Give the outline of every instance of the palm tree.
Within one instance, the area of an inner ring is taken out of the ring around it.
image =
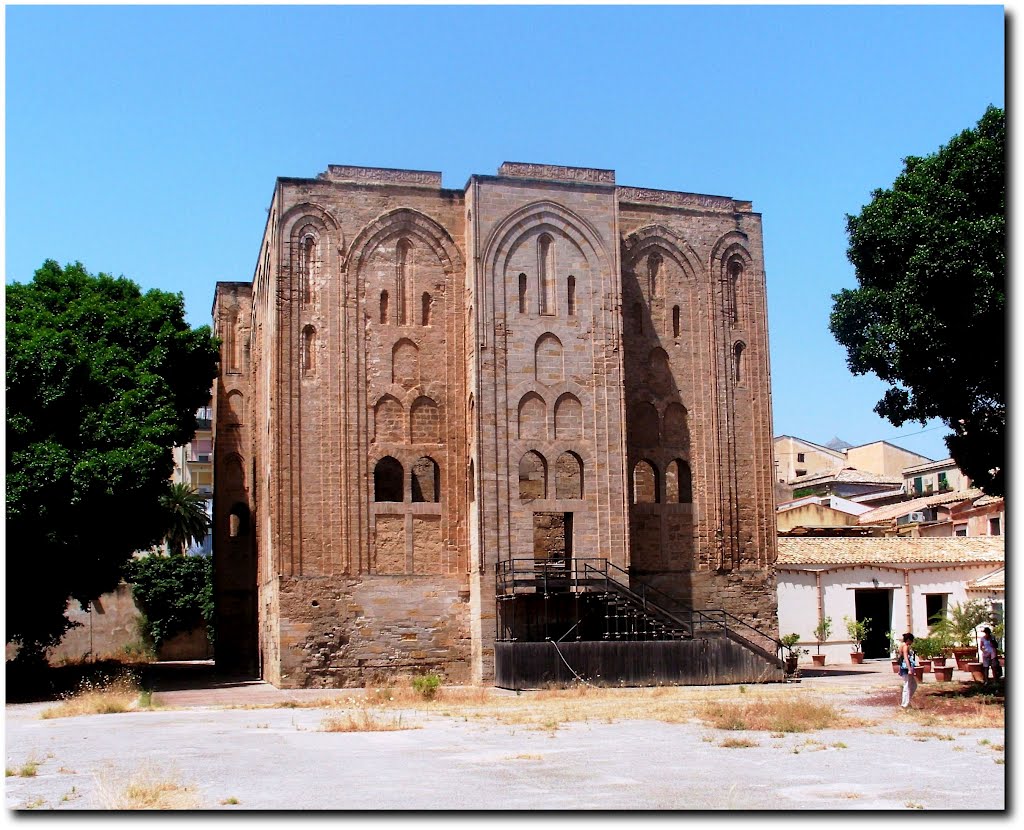
[[[170,554],[184,555],[190,542],[201,544],[210,530],[211,522],[206,510],[206,498],[186,483],[172,483],[161,499],[166,517],[166,528],[164,536]]]

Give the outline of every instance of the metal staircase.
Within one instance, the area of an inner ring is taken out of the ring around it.
[[[683,640],[724,638],[756,654],[777,668],[785,669],[784,655],[787,650],[779,640],[721,609],[698,610],[684,606],[669,595],[633,577],[625,570],[603,559],[574,558],[566,559],[510,559],[496,564],[496,594],[499,605],[532,598],[533,618],[541,615],[545,637],[531,636],[539,627],[535,624],[528,632],[521,621],[518,625],[514,614],[498,615],[497,639],[501,641],[544,640],[563,642],[570,639],[637,640]],[[556,630],[549,631],[548,617],[560,620]],[[558,613],[551,612],[549,604],[557,602]],[[594,618],[603,616],[603,625]]]

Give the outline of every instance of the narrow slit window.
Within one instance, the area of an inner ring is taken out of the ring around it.
[[[527,277],[525,273],[520,273],[518,280],[519,314],[527,314]]]
[[[570,316],[575,316],[576,312],[576,280],[574,275],[569,275],[567,279],[567,314]]]
[[[662,258],[659,254],[655,253],[649,256],[648,261],[648,287],[649,297],[652,299],[658,296],[659,288],[659,273],[662,262]]]
[[[545,233],[539,239],[538,247],[539,251],[539,265],[538,269],[540,280],[539,290],[540,308],[540,315],[551,315],[556,314],[554,292],[554,255],[552,238]]]
[[[396,299],[399,324],[406,325],[410,323],[410,314],[414,313],[410,307],[411,285],[411,276],[409,272],[409,264],[411,245],[408,240],[403,239],[398,242],[396,249]]]
[[[431,295],[427,292],[423,292],[421,299],[421,320],[423,326],[430,326],[431,304]]]
[[[742,262],[737,259],[733,259],[729,265],[727,311],[730,321],[734,324],[738,324],[740,320],[739,297],[740,299],[740,283],[743,272]]]
[[[738,341],[734,346],[734,378],[737,383],[741,383],[743,380],[743,371],[742,360],[744,349],[744,344]]]
[[[677,338],[680,336],[680,307],[677,305],[673,307],[672,314],[672,318],[673,336]]]
[[[306,326],[303,331],[301,354],[302,370],[304,375],[309,377],[314,375],[315,371],[315,358],[316,332],[314,326]]]
[[[389,295],[387,290],[382,290],[380,296],[379,320],[380,324],[385,324],[388,322],[389,304]]]
[[[304,303],[310,303],[312,299],[312,289],[314,273],[315,241],[312,237],[306,237],[303,244],[303,286],[302,295]]]

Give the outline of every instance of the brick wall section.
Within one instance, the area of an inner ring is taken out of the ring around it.
[[[218,382],[217,454],[225,474],[231,459],[242,459],[245,485],[237,494],[251,510],[250,546],[259,567],[236,578],[253,599],[242,611],[257,615],[262,675],[279,685],[343,685],[363,682],[367,673],[434,668],[447,676],[486,681],[493,677],[494,573],[497,562],[550,549],[564,515],[571,512],[573,555],[605,558],[695,603],[706,603],[775,626],[771,568],[774,561],[770,400],[760,219],[748,202],[615,186],[614,172],[506,163],[499,176],[472,176],[464,190],[444,190],[438,173],[332,166],[317,179],[278,179],[252,285],[219,283],[214,311],[220,331],[232,320],[232,345]],[[374,499],[374,469],[384,460],[402,473],[400,500],[379,502]],[[650,503],[632,505],[632,469],[643,459],[655,470]],[[229,565],[236,538],[215,534],[221,571]],[[229,424],[228,393],[243,394],[243,423]],[[227,493],[215,503],[217,528],[229,526]],[[681,498],[688,467],[693,499]]]

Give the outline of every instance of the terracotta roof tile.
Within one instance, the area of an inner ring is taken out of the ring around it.
[[[820,483],[830,481],[849,483],[892,484],[897,485],[902,484],[903,480],[902,476],[896,476],[877,474],[851,468],[845,468],[838,471],[830,471],[790,480],[791,484],[805,485],[809,483]]]
[[[1001,568],[993,572],[970,582],[965,586],[967,590],[992,590],[1005,591],[1005,569]]]
[[[908,513],[939,505],[976,499],[982,495],[982,490],[974,489],[936,494],[894,504],[882,506],[862,514],[858,518],[861,523],[875,523],[897,518]]]
[[[988,562],[1001,563],[1005,561],[1004,542],[1002,536],[981,536],[977,537],[946,537],[934,538],[912,537],[779,537],[777,566],[867,564],[898,564],[927,563],[946,564]]]

